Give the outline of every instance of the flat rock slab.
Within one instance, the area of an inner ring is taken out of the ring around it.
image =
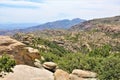
[[[10,73],[5,76],[4,78],[0,78],[0,80],[54,80],[54,78],[53,73],[43,68],[41,69],[29,66],[25,65],[16,65],[14,69],[13,68],[14,73]]]

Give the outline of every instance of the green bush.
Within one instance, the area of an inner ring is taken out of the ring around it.
[[[70,73],[71,73],[73,69],[79,69],[92,71],[98,73],[98,78],[101,80],[119,80],[120,78],[120,53],[115,53],[110,54],[110,47],[107,45],[104,46],[96,49],[95,49],[89,53],[88,54],[76,53],[71,53],[65,54],[62,56],[61,57],[55,54],[51,53],[45,54],[43,55],[47,61],[52,61],[57,63],[60,68]]]
[[[110,53],[111,47],[108,45],[104,45],[104,46],[97,48],[93,49],[89,54],[89,56],[98,57],[106,57],[110,55]]]
[[[99,77],[98,75],[99,79],[104,80],[119,80],[120,78],[120,61],[119,57],[116,57],[113,55],[110,56],[102,59],[104,60],[101,61],[101,64],[100,62],[98,66],[97,64],[95,69],[96,71],[99,75]]]
[[[12,69],[10,68],[12,68],[16,65],[15,60],[11,59],[8,55],[5,54],[1,56],[3,57],[0,58],[0,72],[3,72],[1,71],[6,72],[12,72]]]
[[[42,53],[42,56],[44,56],[46,62],[47,60],[48,62],[51,61],[56,62],[61,58],[55,54],[48,52],[50,53]]]
[[[101,47],[94,47],[93,46],[92,51],[89,52],[86,47],[83,47],[82,50],[83,50],[81,54],[80,52],[78,53],[71,53],[65,49],[66,48],[60,46],[56,43],[51,41],[39,38],[37,40],[36,38],[34,42],[34,46],[38,45],[38,44],[46,46],[50,48],[46,53],[45,50],[40,50],[43,52],[41,52],[45,59],[45,61],[52,61],[58,64],[59,68],[60,68],[70,73],[71,73],[73,69],[79,69],[92,71],[98,73],[98,78],[101,80],[120,80],[120,53],[111,53],[111,52],[113,48],[111,46],[107,45],[105,45]],[[76,38],[72,39],[69,40],[77,41],[78,37],[78,35],[77,34]],[[118,48],[116,49],[119,49],[119,45]],[[70,36],[67,37],[70,38]]]
[[[69,71],[67,72],[72,72],[73,69],[79,69],[93,71],[99,74],[98,75],[98,76],[100,80],[119,80],[120,78],[120,61],[119,57],[115,57],[115,56],[111,54],[110,56],[106,57],[91,57],[87,55],[84,55],[80,53],[76,53],[78,54],[74,54],[64,55],[66,56],[62,57],[61,58],[58,62],[58,64],[60,67],[61,68],[64,70]]]
[[[66,48],[60,46],[55,42],[50,41],[45,39],[39,38],[35,38],[33,41],[33,46],[31,47],[37,48],[36,44],[37,45],[39,45],[37,44],[42,45],[49,47],[51,49],[47,50],[46,50],[48,53],[52,53],[55,54],[59,56],[63,56],[64,54],[69,53],[69,51],[65,49]],[[39,51],[43,51],[41,52],[45,53],[45,50],[39,49],[41,50]]]

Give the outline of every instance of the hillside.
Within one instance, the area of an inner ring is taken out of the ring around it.
[[[70,51],[75,52],[84,52],[84,48],[86,48],[90,50],[96,48],[94,47],[99,47],[106,44],[109,45],[114,48],[113,51],[120,51],[120,45],[119,47],[120,41],[120,17],[118,16],[114,17],[98,19],[95,19],[87,21],[84,22],[71,27],[71,28],[67,30],[55,29],[50,29],[52,30],[46,29],[47,30],[37,31],[37,30],[30,33],[35,35],[34,36],[34,37],[46,39],[50,41],[55,42],[59,45]],[[18,35],[16,36],[21,35],[21,37],[26,34],[21,33],[23,34],[16,34]],[[64,44],[59,44],[59,42],[63,43]]]
[[[94,29],[99,27],[104,28],[106,26],[108,28],[110,27],[113,30],[115,29],[117,30],[118,29],[120,31],[120,16],[110,17],[109,18],[93,19],[93,20],[89,20],[89,21],[84,22],[82,24],[81,23],[71,27],[70,30],[73,30],[74,31],[74,30],[77,30],[78,31],[82,29],[91,29],[91,28],[94,28]],[[107,26],[108,26],[108,27]]]

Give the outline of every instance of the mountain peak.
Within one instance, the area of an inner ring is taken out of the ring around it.
[[[79,18],[76,18],[72,19],[72,21],[77,21],[82,19]]]

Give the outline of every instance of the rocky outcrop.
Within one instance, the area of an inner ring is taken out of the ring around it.
[[[98,28],[103,31],[105,32],[114,33],[120,33],[120,26],[116,25],[118,26],[114,25],[106,25],[108,26],[103,25],[99,25]]]
[[[17,64],[25,64],[29,65],[34,66],[34,60],[40,57],[38,50],[28,47],[26,47],[26,45],[14,39],[13,39],[8,36],[0,36],[0,55],[1,55],[5,53],[9,55],[13,58],[15,59]]]
[[[21,47],[26,46],[24,44],[13,39],[12,39],[8,36],[0,36],[0,52],[7,51],[9,51],[15,48],[15,47],[19,47],[17,46]]]
[[[42,66],[41,62],[37,59],[35,59],[34,65],[36,66],[34,67],[41,68],[42,68]]]
[[[39,53],[38,49],[36,49],[29,47],[25,47],[26,50],[30,53]]]
[[[71,72],[73,73],[69,75],[69,79],[72,80],[98,80],[96,79],[97,75],[97,74],[93,72],[81,70],[80,69],[76,69]]]
[[[25,65],[16,65],[13,70],[15,72],[7,74],[4,78],[0,78],[0,80],[54,80],[54,78],[53,73],[43,68],[41,69],[29,66]]]
[[[69,80],[69,74],[66,72],[60,69],[57,69],[54,74],[54,80]]]
[[[81,70],[80,69],[76,69],[72,71],[72,74],[78,75],[78,76],[82,77],[86,78],[84,77],[90,77],[88,78],[92,77],[93,77],[93,78],[97,76],[97,74],[93,72]]]
[[[69,76],[69,80],[84,80],[84,78],[79,77],[73,74],[70,74]]]
[[[57,66],[57,64],[53,62],[44,62],[43,65],[43,67],[49,70],[54,72],[56,70]]]

